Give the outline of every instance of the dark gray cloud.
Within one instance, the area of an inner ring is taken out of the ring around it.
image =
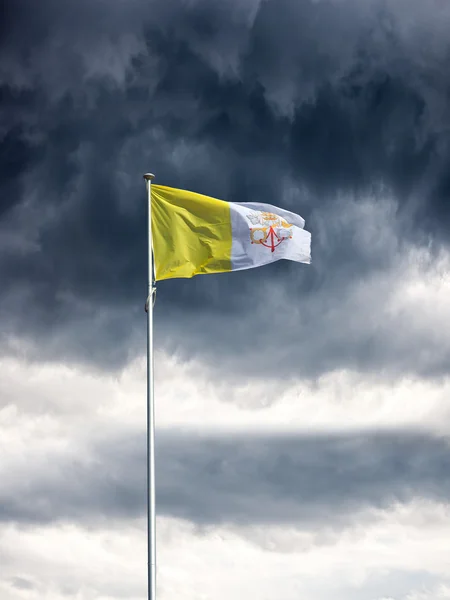
[[[282,363],[289,372],[316,372],[347,365],[371,369],[386,367],[403,372],[446,372],[449,351],[436,352],[436,341],[428,340],[426,361],[415,349],[402,321],[401,343],[388,352],[387,332],[367,328],[367,314],[377,314],[376,322],[383,320],[378,304],[363,307],[356,326],[349,325],[347,298],[355,282],[378,269],[388,269],[405,241],[433,236],[437,244],[446,243],[448,226],[448,75],[447,70],[449,9],[437,1],[425,11],[420,2],[315,2],[287,0],[233,2],[164,0],[151,2],[42,1],[36,14],[34,2],[6,2],[1,36],[0,85],[2,108],[0,119],[0,316],[5,347],[18,337],[34,341],[39,355],[93,361],[112,368],[143,349],[143,307],[146,285],[145,196],[141,174],[152,168],[161,183],[193,189],[230,200],[256,200],[277,203],[302,213],[313,233],[314,264],[310,267],[279,264],[252,272],[162,283],[158,292],[158,343],[188,354],[218,355],[218,360],[232,361],[238,347],[247,349],[246,369]],[[347,226],[335,228],[327,219],[334,220],[339,198],[368,198],[375,204],[388,195],[400,211],[390,221],[399,246],[390,240],[383,253],[362,252],[356,241],[349,206]],[[259,323],[249,318],[263,315],[269,282],[286,293],[290,303],[279,301],[279,309],[292,317],[269,320],[258,337],[259,354],[252,354],[249,339]],[[278,335],[287,340],[281,352],[263,351]],[[315,342],[310,362],[306,346],[299,349],[299,336]],[[337,305],[339,321],[328,322]]]
[[[266,523],[299,525],[305,528],[322,527],[339,530],[364,517],[364,510],[387,509],[395,503],[403,503],[419,498],[446,502],[450,495],[447,475],[450,459],[447,440],[419,433],[387,432],[356,434],[276,436],[228,435],[209,437],[168,431],[158,434],[157,453],[157,501],[159,514],[186,518],[198,524],[228,523],[246,525]],[[122,435],[97,443],[83,459],[74,454],[52,455],[52,461],[30,458],[24,474],[17,470],[4,473],[0,501],[0,519],[13,521],[38,523],[57,521],[100,522],[105,519],[145,516],[145,439],[132,435]]]

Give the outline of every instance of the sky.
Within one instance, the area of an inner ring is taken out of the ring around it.
[[[158,600],[223,600],[234,597],[250,600],[438,600],[450,599],[450,479],[450,336],[450,144],[449,3],[441,0],[39,0],[3,0],[0,33],[0,595],[3,600],[143,600],[146,596],[146,212],[145,171],[154,172],[156,183],[195,191],[229,201],[271,203],[302,215],[312,236],[312,265],[281,261],[254,270],[159,282],[155,310],[155,353]]]

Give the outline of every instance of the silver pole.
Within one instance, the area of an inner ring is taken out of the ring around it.
[[[147,224],[148,234],[148,267],[147,332],[147,525],[148,547],[148,600],[156,600],[156,524],[155,501],[155,473],[154,432],[155,428],[153,360],[153,300],[154,286],[152,244],[152,231],[151,227],[152,219],[151,185],[154,175],[147,172],[143,177],[146,181],[148,196],[148,220]]]

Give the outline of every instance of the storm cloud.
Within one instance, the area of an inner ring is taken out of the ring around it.
[[[284,336],[286,352],[293,352],[298,333],[315,338],[314,372],[347,364],[364,367],[365,348],[335,349],[324,331],[330,297],[338,311],[360,279],[392,266],[408,244],[431,247],[431,261],[447,241],[448,147],[447,56],[450,11],[438,1],[426,9],[418,2],[408,3],[409,19],[404,19],[405,2],[230,2],[114,2],[41,3],[37,17],[28,1],[7,3],[0,73],[2,97],[1,255],[0,262],[2,330],[9,348],[18,338],[40,348],[37,353],[120,366],[141,347],[145,288],[145,196],[141,174],[151,168],[160,183],[191,189],[232,201],[255,200],[275,203],[303,214],[313,235],[313,266],[274,265],[254,272],[161,283],[158,292],[158,343],[207,356],[213,350],[232,358],[234,340],[244,344],[239,325],[245,312],[250,329],[253,312],[267,311],[266,297],[274,287],[290,298],[279,306],[284,312],[301,311],[307,320],[290,340],[291,326],[265,324],[263,340]],[[395,369],[442,372],[440,357],[424,366],[413,350]],[[233,331],[233,343],[217,331],[213,338],[199,334],[204,314],[211,314],[221,331]],[[359,325],[360,337],[373,338],[375,356],[383,357],[387,344]],[[344,341],[352,336],[348,322],[341,318],[335,335]],[[323,297],[318,311],[307,305],[312,293]],[[380,247],[370,234],[374,226],[388,245]],[[366,232],[373,251],[354,242]],[[375,208],[364,218],[358,213],[368,200]],[[365,309],[382,321],[379,303]],[[297,372],[302,361],[290,361],[290,372]],[[391,355],[378,366],[396,363]]]
[[[447,441],[433,436],[403,432],[326,435],[215,436],[209,437],[162,431],[157,439],[158,474],[157,501],[159,514],[187,519],[199,524],[229,523],[243,525],[267,523],[278,524],[301,523],[304,528],[340,527],[353,523],[356,513],[387,508],[419,498],[441,502],[449,497],[450,491],[446,474],[449,468],[450,454]],[[84,522],[143,517],[146,509],[145,482],[142,477],[145,467],[145,439],[130,435],[122,438],[112,437],[82,452],[85,457],[77,457],[77,450],[59,456],[55,453],[50,464],[46,456],[31,458],[23,465],[3,473],[0,519],[22,522],[43,523],[57,521]],[[31,465],[33,476],[26,477]]]

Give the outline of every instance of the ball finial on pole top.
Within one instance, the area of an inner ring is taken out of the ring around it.
[[[145,173],[143,176],[143,178],[147,181],[152,181],[155,177],[156,176],[152,173]]]

